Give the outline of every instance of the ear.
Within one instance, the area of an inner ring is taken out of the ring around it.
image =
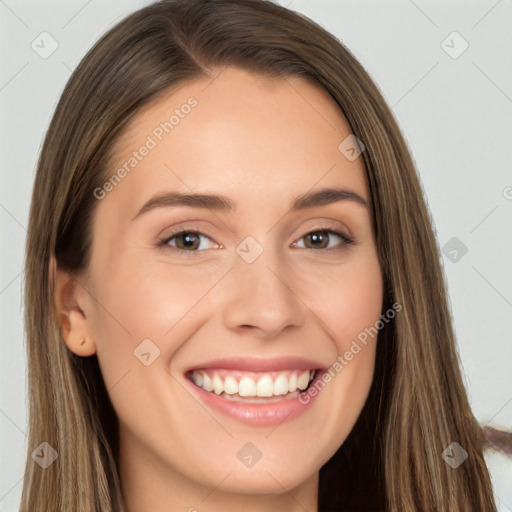
[[[84,310],[85,306],[88,302],[86,299],[88,293],[79,282],[76,275],[58,268],[55,258],[52,256],[50,262],[50,281],[53,285],[53,300],[62,336],[68,348],[74,353],[80,356],[85,357],[90,356],[96,353],[96,346],[91,331],[91,327]]]

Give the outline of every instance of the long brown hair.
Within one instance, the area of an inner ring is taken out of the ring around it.
[[[414,164],[393,115],[369,75],[341,42],[306,17],[271,2],[252,0],[163,0],[131,14],[104,35],[86,55],[69,80],[56,109],[42,147],[33,191],[26,248],[25,312],[28,358],[29,398],[29,441],[20,511],[124,511],[118,473],[117,420],[102,379],[96,356],[80,357],[68,350],[61,336],[53,298],[52,258],[61,268],[78,273],[87,269],[91,245],[91,217],[97,201],[93,193],[112,174],[109,165],[113,147],[142,107],[185,81],[210,75],[210,70],[232,66],[285,79],[294,75],[310,80],[327,91],[342,111],[354,135],[366,145],[362,154],[374,212],[375,239],[387,295],[384,308],[396,300],[403,308],[379,333],[374,381],[364,408],[350,436],[320,471],[319,510],[462,511],[496,511],[490,480],[483,456],[484,438],[469,405],[461,374],[437,243]],[[59,458],[45,470],[32,459],[31,452],[44,441],[56,450]],[[456,470],[446,463],[441,454],[454,441],[467,451],[468,457]]]

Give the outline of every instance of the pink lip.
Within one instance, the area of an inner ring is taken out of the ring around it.
[[[290,397],[277,401],[265,403],[253,403],[230,400],[222,397],[212,392],[207,391],[193,383],[191,379],[187,378],[187,383],[206,406],[250,426],[265,426],[276,425],[294,418],[309,411],[317,396],[311,397],[305,404],[298,401],[298,392],[294,392],[295,397]],[[317,374],[311,384],[315,382],[326,368],[317,362],[295,357],[284,357],[271,359],[240,358],[220,359],[210,361],[192,368],[186,372],[187,377],[193,369],[199,369],[218,368],[257,372],[265,372],[296,369],[303,370],[310,369],[318,369]]]
[[[213,360],[197,365],[186,370],[186,373],[195,369],[206,369],[210,368],[227,369],[256,372],[266,372],[284,370],[312,370],[317,369],[324,370],[328,368],[318,362],[298,357],[290,357],[262,358],[241,357],[231,358],[226,358]]]

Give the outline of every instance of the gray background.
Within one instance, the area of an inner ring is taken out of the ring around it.
[[[512,116],[512,4],[510,0],[453,1],[401,0],[397,1],[327,0],[283,0],[279,2],[310,17],[338,37],[362,63],[378,85],[397,118],[418,167],[441,247],[465,380],[474,412],[480,423],[512,428],[512,345],[509,334],[512,317],[512,170],[509,153]],[[105,2],[80,0],[51,2],[0,0],[1,47],[0,94],[1,115],[0,234],[1,238],[0,309],[1,313],[0,370],[1,374],[0,415],[1,449],[0,512],[18,511],[26,449],[26,364],[21,299],[23,254],[32,184],[38,153],[51,116],[67,79],[88,48],[120,18],[150,2],[131,0]],[[494,452],[487,455],[500,511],[512,511],[512,460]],[[59,44],[52,55],[39,55],[52,49],[52,44]]]

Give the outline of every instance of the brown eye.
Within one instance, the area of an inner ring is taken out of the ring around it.
[[[324,249],[328,251],[333,250],[343,249],[346,245],[354,243],[353,240],[344,233],[332,230],[315,230],[303,236],[302,239],[305,240],[305,249]],[[328,247],[329,243],[337,238],[341,239],[341,243],[336,244],[334,247]]]
[[[304,237],[304,239],[309,241],[314,246],[310,248],[325,248],[329,242],[329,236],[326,231],[317,231],[309,234]],[[309,248],[308,245],[306,242],[306,247]]]
[[[191,232],[184,232],[172,238],[176,238],[176,244],[177,248],[187,250],[194,250],[198,247],[200,242],[197,233]],[[183,242],[183,246],[182,246],[180,242]]]
[[[173,249],[184,251],[199,252],[198,249],[201,244],[201,239],[203,238],[211,240],[208,236],[196,231],[180,231],[160,241],[158,245],[162,247],[169,247]],[[174,239],[176,243],[171,243]]]

